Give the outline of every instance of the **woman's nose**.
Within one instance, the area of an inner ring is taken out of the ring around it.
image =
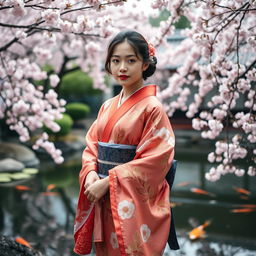
[[[121,62],[120,67],[120,72],[126,72],[127,70],[127,68],[125,62]]]

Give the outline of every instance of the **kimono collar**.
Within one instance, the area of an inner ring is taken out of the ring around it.
[[[139,88],[126,98],[124,100],[123,97],[123,88],[121,91],[119,96],[118,107],[118,108],[127,100],[134,94],[141,89],[147,86],[148,85],[143,85],[143,86]]]
[[[115,97],[112,102],[110,108],[110,115],[105,127],[101,136],[101,142],[108,142],[113,128],[117,121],[130,109],[136,104],[140,101],[149,96],[156,96],[156,85],[149,85],[141,88],[135,92],[126,99],[122,105],[118,108],[118,103],[120,99],[120,95],[119,97]]]

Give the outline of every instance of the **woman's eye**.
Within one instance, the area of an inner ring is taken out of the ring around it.
[[[129,63],[133,63],[137,61],[134,59],[129,59],[128,61]]]
[[[113,64],[114,63],[118,63],[120,61],[117,59],[112,59]]]

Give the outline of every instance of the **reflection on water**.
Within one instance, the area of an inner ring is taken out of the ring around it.
[[[177,173],[172,194],[172,202],[176,203],[174,209],[175,221],[178,232],[181,250],[174,252],[170,252],[167,247],[164,255],[179,256],[183,255],[194,256],[249,256],[256,255],[256,232],[254,227],[256,212],[244,213],[233,213],[229,210],[236,208],[241,204],[255,204],[255,185],[255,178],[238,178],[233,175],[226,176],[220,181],[216,183],[210,183],[204,179],[204,173],[209,167],[207,163],[202,161],[204,152],[199,148],[185,152],[183,147],[182,151],[177,148],[176,157],[178,164]],[[47,162],[42,162],[39,173],[35,178],[25,182],[24,185],[29,186],[32,191],[17,191],[14,186],[0,186],[0,227],[1,233],[12,237],[19,236],[23,237],[31,243],[33,247],[39,250],[46,256],[68,256],[73,255],[73,224],[77,198],[79,190],[78,179],[78,173],[80,169],[80,155],[69,158],[64,164],[57,166]],[[201,224],[210,219],[211,225],[206,228],[207,237],[194,242],[189,241],[188,232],[193,228],[193,224]],[[233,186],[246,188],[254,193],[246,200],[240,198]],[[191,187],[198,187],[213,192],[215,196],[193,194],[190,190]],[[53,194],[45,194],[46,189],[49,184],[55,184],[56,188],[52,190]],[[190,182],[185,186],[176,186],[181,182]]]

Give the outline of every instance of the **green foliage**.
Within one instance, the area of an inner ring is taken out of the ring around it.
[[[52,66],[48,64],[47,64],[43,66],[42,69],[42,70],[47,72],[48,73],[53,73],[54,71],[54,70],[53,66]]]
[[[180,29],[189,28],[190,26],[190,22],[185,16],[181,16],[179,20],[174,24],[176,29]]]
[[[48,128],[44,126],[44,131],[48,133],[50,135],[60,136],[64,136],[67,135],[70,131],[73,125],[73,120],[70,115],[66,114],[63,114],[63,117],[60,119],[54,121],[61,127],[60,131],[56,132],[54,132]]]
[[[149,21],[152,26],[154,27],[158,27],[160,26],[160,22],[162,21],[166,21],[170,15],[170,12],[167,10],[165,9],[161,11],[159,16],[155,18],[151,17],[149,17]]]
[[[65,106],[66,110],[66,113],[71,116],[74,121],[81,120],[79,119],[84,119],[90,112],[90,108],[87,104],[79,103],[70,103]]]
[[[65,97],[74,96],[78,96],[93,95],[100,94],[101,90],[93,88],[93,82],[92,78],[85,73],[79,70],[71,72],[63,76],[60,87],[60,92],[61,96]]]
[[[156,18],[154,18],[150,17],[149,20],[150,24],[155,27],[159,27],[161,21],[165,21],[169,18],[171,14],[168,10],[165,9],[161,11],[159,16]],[[184,16],[181,16],[180,18],[174,25],[176,29],[182,29],[190,27],[190,23],[188,19]]]

